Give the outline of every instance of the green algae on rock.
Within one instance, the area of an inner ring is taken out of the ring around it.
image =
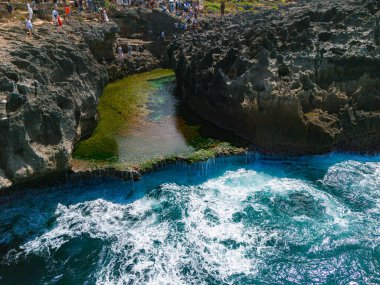
[[[110,84],[106,87],[102,96],[100,97],[98,109],[100,119],[98,125],[94,131],[93,135],[89,138],[79,143],[74,154],[74,158],[93,160],[104,160],[115,161],[118,157],[118,145],[116,141],[116,136],[128,133],[128,128],[131,122],[141,116],[145,109],[143,107],[147,102],[149,92],[153,91],[156,86],[149,81],[164,77],[173,77],[173,71],[164,69],[157,69],[155,71],[134,75]]]
[[[194,162],[207,159],[215,156],[242,153],[244,149],[236,147],[211,133],[221,133],[215,126],[207,126],[192,116],[187,107],[180,104],[175,95],[175,79],[173,71],[165,69],[159,69],[153,71],[131,76],[119,81],[109,84],[104,91],[99,103],[99,123],[92,136],[87,140],[80,142],[74,154],[73,171],[78,171],[92,169],[106,169],[110,168],[120,171],[134,169],[144,172],[148,171],[158,165],[179,161]]]

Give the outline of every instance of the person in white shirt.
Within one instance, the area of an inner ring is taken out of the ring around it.
[[[30,4],[27,4],[27,8],[29,15],[29,19],[32,20],[33,18],[33,11],[31,7],[30,8]]]
[[[106,23],[107,21],[108,23],[109,19],[107,15],[106,9],[104,7],[102,12],[103,14],[103,18]]]
[[[52,20],[54,25],[57,26],[58,26],[58,13],[56,9],[53,9],[52,14]]]
[[[124,55],[123,50],[121,46],[119,46],[118,49],[118,53],[120,60],[123,60],[124,59]]]

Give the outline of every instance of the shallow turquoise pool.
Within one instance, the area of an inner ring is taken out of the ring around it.
[[[380,284],[380,157],[367,157],[335,154],[331,155],[289,160],[263,160],[253,156],[218,159],[191,166],[184,165],[173,167],[146,176],[138,183],[109,180],[96,180],[64,185],[60,188],[24,191],[0,198],[0,284]]]

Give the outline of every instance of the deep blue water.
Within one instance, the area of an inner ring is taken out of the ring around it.
[[[172,167],[146,176],[138,183],[111,180],[94,180],[47,189],[31,189],[0,198],[0,284],[380,284],[380,157],[369,157],[335,154],[289,160],[265,160],[246,157],[213,160],[197,165]]]

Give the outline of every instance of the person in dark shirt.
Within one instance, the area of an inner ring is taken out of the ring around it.
[[[83,0],[78,0],[79,7],[79,11],[82,12],[83,10]]]
[[[225,12],[225,2],[222,2],[220,7],[221,11],[221,16],[223,19]]]
[[[13,14],[14,8],[8,1],[7,6],[7,10],[9,14]]]

